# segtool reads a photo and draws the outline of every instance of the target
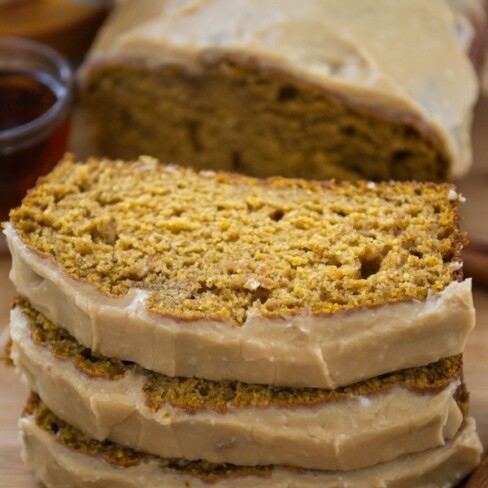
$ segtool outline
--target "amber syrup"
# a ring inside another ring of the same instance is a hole
[[[38,122],[42,124],[42,118],[55,104],[62,92],[59,83],[53,78],[48,75],[34,71],[0,70],[0,131],[7,131],[11,129],[26,128],[26,136],[18,147],[8,148],[0,147],[0,221],[6,220],[10,209],[18,205],[28,189],[34,185],[38,177],[48,172],[61,157],[65,149],[68,131],[68,121],[66,116],[51,132],[46,134],[41,138],[29,135],[28,127]]]

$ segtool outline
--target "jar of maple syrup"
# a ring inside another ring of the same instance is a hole
[[[72,95],[72,71],[62,56],[47,46],[24,38],[8,37],[0,37],[0,221],[7,220],[9,210],[18,205],[28,189],[34,185],[38,177],[48,172],[62,156],[66,148],[69,125],[69,117]]]

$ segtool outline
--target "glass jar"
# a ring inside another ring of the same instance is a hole
[[[11,37],[0,37],[0,221],[6,220],[10,209],[18,205],[28,189],[34,185],[38,177],[46,173],[52,168],[65,152],[69,127],[69,118],[72,96],[72,72],[64,58],[52,49],[44,45],[27,39]]]

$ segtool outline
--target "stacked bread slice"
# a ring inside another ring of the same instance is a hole
[[[481,448],[473,420],[467,416],[468,396],[462,377],[462,350],[475,321],[469,280],[463,281],[460,254],[464,238],[458,227],[460,198],[452,185],[409,183],[321,183],[275,178],[267,180],[162,165],[147,156],[131,162],[92,159],[81,164],[68,157],[27,195],[21,207],[13,211],[5,232],[13,258],[12,278],[20,294],[11,313],[11,358],[33,392],[20,422],[26,462],[47,487],[75,486],[132,487],[200,486],[394,487],[453,486],[478,464]]]

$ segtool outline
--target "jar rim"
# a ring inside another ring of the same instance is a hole
[[[38,117],[33,120],[21,125],[0,131],[0,145],[14,145],[19,141],[28,136],[40,131],[43,132],[55,124],[58,117],[66,111],[71,97],[72,83],[72,71],[68,63],[63,56],[51,48],[36,41],[19,37],[9,36],[0,36],[0,50],[5,49],[20,49],[33,55],[37,55],[45,61],[49,62],[56,71],[55,80],[63,88],[63,93],[55,93],[56,97],[56,101],[48,110]]]

